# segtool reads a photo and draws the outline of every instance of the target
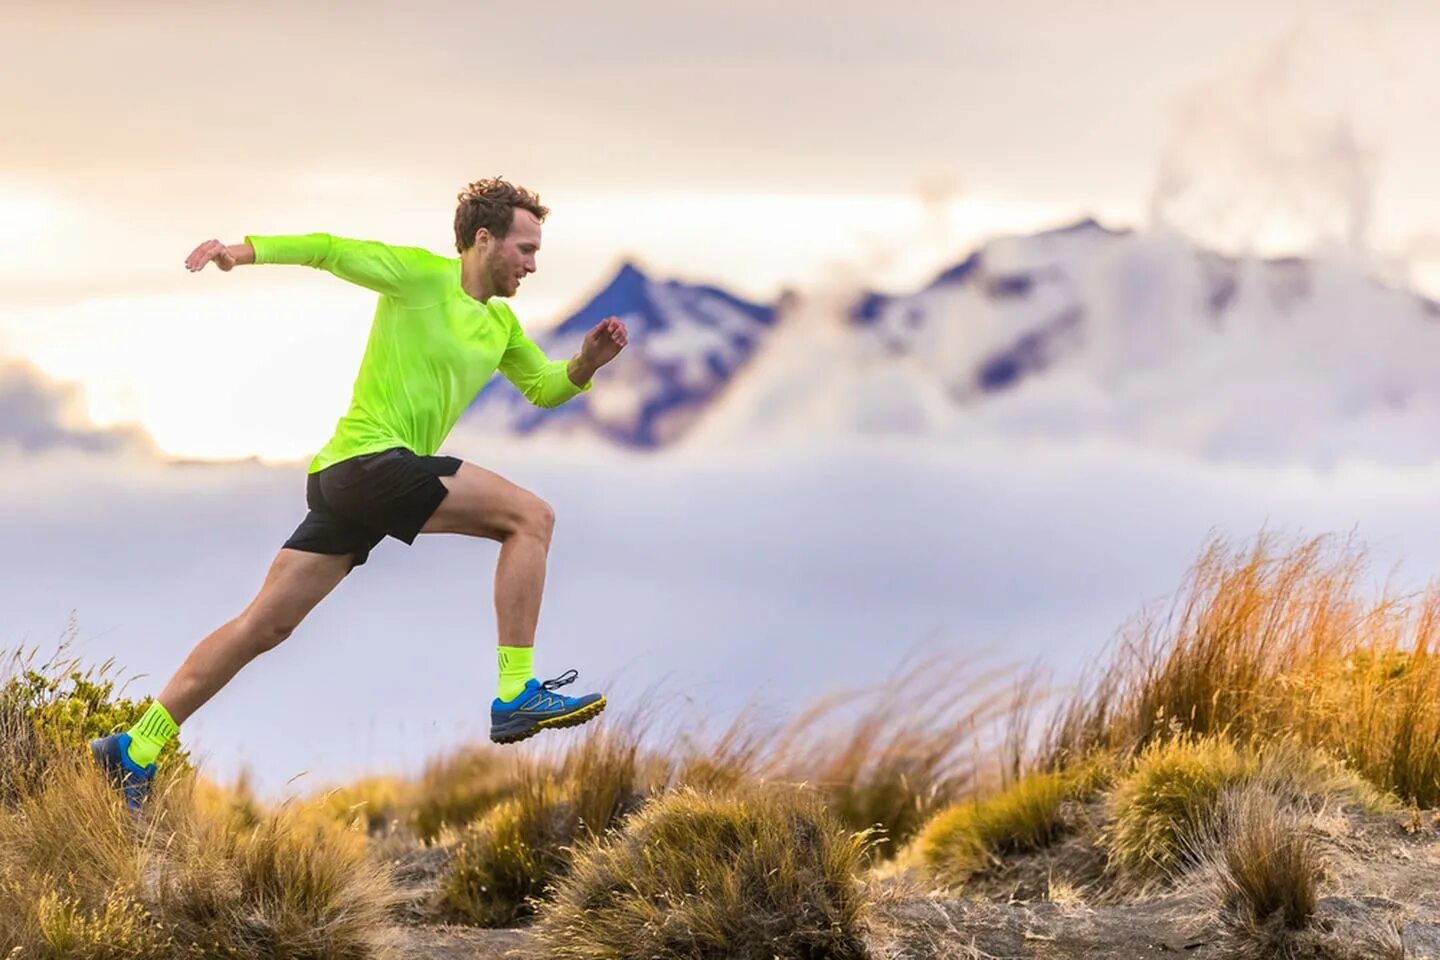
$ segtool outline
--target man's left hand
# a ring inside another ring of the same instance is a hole
[[[580,350],[581,360],[586,366],[598,369],[615,358],[628,342],[628,335],[624,322],[613,316],[603,320],[586,335]]]

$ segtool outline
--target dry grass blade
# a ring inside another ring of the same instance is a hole
[[[1014,714],[1014,694],[1002,685],[1011,673],[1006,669],[978,670],[967,660],[943,661],[932,659],[914,664],[880,687],[828,696],[794,720],[775,740],[763,772],[773,777],[810,783],[821,790],[834,812],[852,829],[880,828],[872,853],[883,858],[894,854],[937,810],[1003,774],[995,757],[1005,736],[1001,724]]]

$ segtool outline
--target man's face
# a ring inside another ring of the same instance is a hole
[[[503,239],[491,236],[484,260],[490,284],[496,295],[503,297],[515,296],[521,279],[536,270],[536,255],[541,245],[541,223],[529,211],[516,208],[511,228]]]

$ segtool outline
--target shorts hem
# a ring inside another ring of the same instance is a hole
[[[448,489],[441,483],[439,488],[431,498],[434,502],[427,505],[423,512],[424,516],[414,525],[408,525],[404,528],[391,531],[387,534],[409,545],[412,545],[417,537],[423,532],[423,528],[429,521],[444,500],[448,495]]]

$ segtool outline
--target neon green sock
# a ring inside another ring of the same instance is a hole
[[[498,697],[503,701],[512,700],[523,690],[528,680],[534,678],[533,665],[533,647],[515,647],[502,645],[498,647],[499,672]]]
[[[138,722],[128,731],[131,739],[128,751],[130,758],[142,767],[153,763],[167,742],[178,733],[178,727],[166,709],[158,700],[154,700]]]

